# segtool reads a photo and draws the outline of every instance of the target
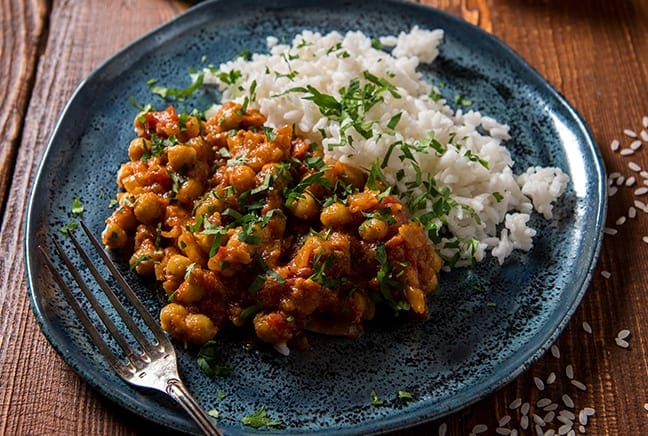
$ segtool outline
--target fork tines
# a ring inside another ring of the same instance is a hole
[[[101,352],[122,376],[125,370],[131,375],[136,371],[142,368],[145,363],[173,349],[168,338],[154,319],[147,311],[123,276],[103,249],[100,243],[82,220],[81,226],[89,240],[120,287],[126,297],[136,310],[156,339],[154,343],[148,340],[124,307],[85,250],[71,231],[67,233],[79,256],[86,265],[93,277],[141,348],[142,352],[137,352],[107,314],[61,245],[56,239],[52,238],[57,253],[76,282],[91,306],[125,354],[128,363],[126,364],[114,354],[76,298],[70,288],[50,257],[42,246],[38,247],[44,258],[47,266],[70,306]]]

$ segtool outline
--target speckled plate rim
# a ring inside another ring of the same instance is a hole
[[[521,57],[496,37],[461,19],[443,11],[402,0],[382,0],[383,3],[392,4],[428,12],[432,10],[445,20],[469,27],[524,69],[558,102],[587,141],[586,148],[591,153],[587,160],[593,166],[592,171],[596,176],[596,211],[589,252],[589,268],[577,282],[581,284],[561,316],[551,329],[545,329],[546,334],[538,339],[538,345],[508,361],[509,375],[502,377],[496,374],[468,390],[468,401],[464,398],[448,401],[443,410],[432,413],[423,406],[413,410],[404,417],[400,414],[365,423],[361,426],[334,432],[340,434],[360,432],[366,434],[401,429],[444,416],[476,402],[511,382],[547,351],[563,330],[574,313],[586,291],[599,257],[603,236],[603,228],[607,210],[607,201],[604,164],[599,151],[583,119],[561,94]],[[25,221],[25,236],[24,243],[26,276],[29,289],[29,299],[39,327],[55,350],[79,375],[104,396],[136,414],[173,429],[186,431],[186,422],[161,421],[159,410],[139,407],[128,395],[130,387],[125,385],[113,390],[96,381],[83,367],[59,339],[46,319],[36,286],[36,279],[32,262],[36,254],[35,240],[32,236],[36,229],[32,211],[35,206],[34,194],[42,178],[46,160],[55,144],[57,133],[64,119],[86,90],[99,75],[112,68],[119,68],[120,59],[130,52],[142,53],[152,48],[151,41],[162,42],[182,33],[193,15],[222,1],[216,0],[198,5],[131,43],[104,62],[80,83],[65,106],[53,130],[32,184]],[[266,7],[283,1],[262,3]]]

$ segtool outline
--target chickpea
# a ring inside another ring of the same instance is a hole
[[[122,205],[123,206],[118,207],[108,219],[107,221],[115,224],[123,229],[127,232],[134,232],[139,224],[135,216],[131,207]]]
[[[377,196],[379,191],[366,190],[364,191],[353,194],[348,197],[348,205],[352,213],[355,213],[375,209],[379,206],[380,201]]]
[[[196,162],[197,156],[196,150],[192,146],[177,145],[176,146],[170,147],[167,152],[167,156],[169,165],[174,172],[179,172],[192,166]]]
[[[201,195],[203,190],[202,184],[199,180],[193,179],[187,179],[181,186],[176,195],[176,199],[180,202],[185,203],[190,203]]]
[[[405,296],[412,309],[412,311],[418,315],[427,315],[427,309],[425,301],[425,296],[422,290],[418,288],[412,286],[408,286],[406,290]]]
[[[189,138],[197,137],[200,133],[200,122],[197,117],[193,116],[188,116],[185,121],[183,134]]]
[[[214,337],[218,331],[218,329],[208,317],[202,314],[188,314],[185,319],[185,323],[187,334],[187,340],[196,344],[203,344]]]
[[[205,293],[205,289],[198,284],[190,280],[185,280],[178,288],[176,292],[175,300],[183,303],[190,304],[195,303],[201,300]]]
[[[340,162],[336,162],[333,167],[336,174],[338,174],[338,177],[346,183],[360,189],[364,186],[367,178],[364,172],[358,168]]]
[[[158,219],[164,215],[165,207],[167,202],[156,194],[151,192],[145,192],[136,199],[134,209],[134,214],[139,221],[146,224],[154,224]]]
[[[127,244],[128,238],[126,231],[115,223],[109,222],[106,227],[102,234],[102,240],[104,244],[109,248],[114,249],[122,248]]]
[[[226,204],[223,200],[216,198],[213,195],[209,194],[201,201],[196,208],[195,212],[195,216],[202,216],[200,215],[210,216],[217,212],[221,212],[226,209]]]
[[[348,224],[352,221],[353,217],[348,208],[344,204],[337,202],[321,210],[320,220],[324,226],[336,228],[340,228]]]
[[[174,255],[169,258],[166,269],[167,274],[176,277],[184,277],[185,274],[188,267],[192,262],[187,256],[179,255]]]
[[[183,253],[193,262],[197,263],[201,265],[206,261],[204,253],[200,247],[197,243],[194,237],[189,231],[183,230],[181,235],[178,238],[178,246]]]
[[[376,241],[381,240],[385,238],[387,234],[389,226],[385,221],[375,218],[371,218],[366,220],[359,226],[358,231],[362,239],[366,241]]]
[[[308,192],[306,192],[294,201],[289,207],[289,208],[295,217],[306,220],[313,219],[317,217],[319,213],[319,207],[313,195]]]
[[[128,151],[129,158],[133,161],[137,161],[141,160],[145,153],[149,152],[151,148],[150,142],[144,138],[140,137],[133,139],[130,143]]]
[[[160,315],[160,320],[162,328],[173,336],[176,337],[180,336],[184,329],[185,319],[188,314],[188,310],[182,305],[175,303],[170,303],[162,308]]]
[[[252,189],[256,186],[256,174],[253,169],[246,165],[236,165],[229,168],[228,167],[229,179],[230,184],[234,187],[237,193],[242,193],[248,191]]]

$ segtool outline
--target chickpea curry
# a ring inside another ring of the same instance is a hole
[[[337,162],[327,162],[320,148],[296,135],[290,125],[273,129],[266,126],[264,115],[231,102],[223,104],[215,115],[205,121],[191,115],[178,115],[173,107],[157,112],[138,113],[134,123],[137,136],[129,145],[129,159],[117,172],[118,206],[107,220],[102,237],[106,247],[131,253],[130,265],[137,273],[160,281],[169,301],[159,314],[162,327],[174,338],[187,343],[202,345],[228,326],[249,327],[261,341],[281,347],[308,349],[306,331],[354,337],[361,334],[363,321],[373,319],[380,308],[424,318],[427,314],[426,295],[435,289],[442,262],[419,224],[412,221],[402,203],[377,179],[359,169]]]

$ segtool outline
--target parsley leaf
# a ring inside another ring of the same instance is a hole
[[[74,221],[72,221],[62,226],[58,229],[60,233],[64,234],[65,235],[69,235],[70,232],[78,228],[78,223]]]
[[[384,404],[383,400],[380,399],[376,391],[377,390],[372,390],[370,394],[371,396],[372,401],[372,405],[379,407],[383,406]]]
[[[75,197],[72,204],[72,214],[76,216],[78,216],[82,215],[84,211],[84,207],[81,203],[79,197]]]
[[[210,377],[223,376],[228,376],[232,374],[233,370],[226,366],[219,364],[220,359],[220,355],[217,349],[217,344],[215,340],[210,340],[203,345],[200,349],[197,356],[197,362],[202,371]]]
[[[280,421],[271,419],[268,415],[265,406],[261,405],[254,413],[244,416],[241,420],[241,424],[257,429],[264,427],[272,427],[277,428],[282,426],[284,424]]]
[[[191,96],[196,90],[202,86],[204,79],[204,72],[200,71],[197,75],[196,78],[188,87],[184,88],[173,88],[158,86],[151,86],[150,88],[151,92],[160,96],[165,99],[170,98],[174,98],[178,100],[183,100],[183,99]]]

